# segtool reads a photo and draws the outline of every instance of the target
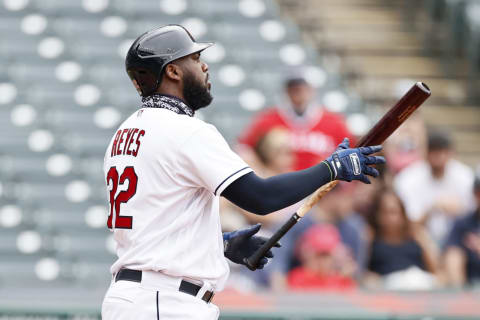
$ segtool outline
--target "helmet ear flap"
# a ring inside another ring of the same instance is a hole
[[[138,69],[136,70],[128,70],[128,74],[132,81],[135,87],[141,96],[147,96],[153,94],[157,89],[159,85],[160,81],[155,74],[153,74],[150,70],[144,69]]]

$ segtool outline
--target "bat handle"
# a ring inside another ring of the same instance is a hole
[[[290,217],[290,219],[274,234],[259,248],[249,257],[244,259],[244,263],[249,269],[253,271],[258,268],[258,264],[261,258],[263,258],[267,251],[269,251],[285,234],[302,218],[296,213]]]

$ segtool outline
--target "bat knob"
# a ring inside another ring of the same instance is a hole
[[[257,269],[257,263],[252,262],[250,258],[244,258],[243,261],[245,265],[246,265],[249,270],[254,271]]]

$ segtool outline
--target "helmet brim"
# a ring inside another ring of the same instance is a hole
[[[194,51],[191,53],[195,53],[200,52],[214,45],[214,43],[212,42],[196,42],[194,45]]]
[[[174,54],[169,53],[157,54],[143,56],[140,54],[137,55],[142,59],[162,58],[166,58],[166,59],[165,63],[169,63],[173,61],[184,57],[192,54],[200,52],[215,44],[212,42],[198,42],[200,43],[195,42],[190,47],[185,50],[178,52]]]

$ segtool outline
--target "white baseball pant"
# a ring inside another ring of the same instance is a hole
[[[116,282],[113,280],[104,298],[102,309],[102,320],[130,320],[134,319],[139,320],[184,320],[188,319],[195,320],[216,320],[219,316],[219,310],[217,306],[211,303],[207,303],[200,298],[207,290],[211,290],[211,286],[204,284],[196,296],[179,291],[179,288],[182,278],[168,276],[158,272],[143,271],[141,282],[137,282],[122,280]]]

